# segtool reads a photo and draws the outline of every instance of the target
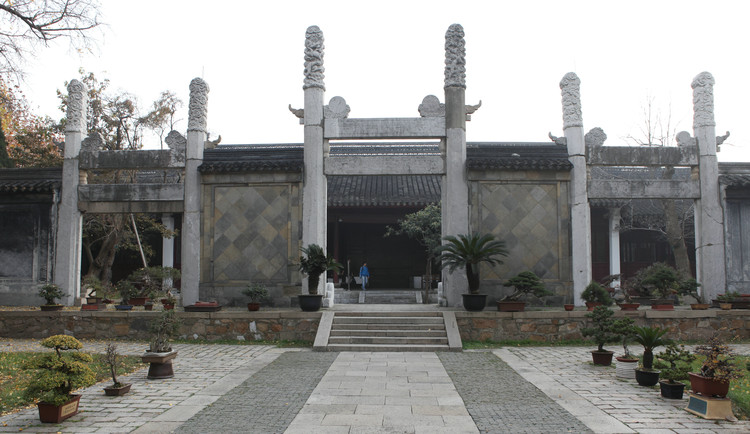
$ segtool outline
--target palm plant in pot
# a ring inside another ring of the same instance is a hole
[[[131,388],[131,383],[122,383],[117,380],[117,372],[121,365],[120,355],[118,353],[116,344],[110,343],[106,345],[105,361],[109,368],[113,383],[112,385],[104,388],[105,395],[110,396],[121,396],[127,394]]]
[[[42,347],[55,349],[54,353],[49,353],[31,359],[23,368],[36,371],[23,393],[25,398],[32,400],[39,400],[38,405],[40,421],[47,423],[58,423],[78,413],[78,406],[81,395],[75,395],[70,392],[77,389],[95,384],[95,376],[89,365],[93,360],[90,355],[70,350],[80,350],[83,346],[80,341],[71,336],[63,335],[56,335],[44,339],[41,343]]]
[[[38,295],[45,300],[45,304],[40,306],[41,311],[55,311],[62,310],[63,305],[55,302],[55,300],[62,298],[64,295],[63,291],[55,284],[48,283],[43,285],[38,292]]]
[[[456,236],[447,236],[443,238],[447,243],[437,249],[440,253],[441,269],[447,268],[450,273],[454,272],[458,268],[465,268],[468,282],[469,294],[462,294],[464,308],[469,311],[482,311],[486,305],[486,294],[479,294],[480,279],[479,274],[479,264],[484,263],[495,265],[504,263],[497,257],[509,255],[504,242],[496,239],[494,235],[490,234],[481,235],[476,232],[470,235],[460,234]]]
[[[685,385],[681,381],[687,379],[691,364],[697,357],[685,349],[683,344],[679,346],[674,343],[669,343],[664,351],[658,354],[654,366],[661,371],[661,375],[663,379],[659,381],[661,393],[662,397],[670,399],[682,399]]]
[[[627,317],[616,319],[613,325],[613,329],[620,337],[623,348],[623,355],[615,357],[617,361],[616,370],[616,378],[631,379],[635,379],[635,369],[639,361],[638,357],[631,353],[627,344],[634,339],[635,331],[634,320]]]
[[[311,244],[300,249],[303,254],[300,258],[300,263],[299,268],[302,273],[307,275],[308,289],[309,294],[300,294],[298,297],[300,308],[304,311],[318,311],[322,304],[323,294],[318,294],[318,287],[320,280],[320,276],[328,270],[339,271],[344,267],[334,259],[326,256],[325,252],[322,247],[316,244]]]
[[[658,383],[660,371],[653,368],[653,350],[658,347],[670,343],[669,339],[663,338],[668,330],[656,327],[640,326],[636,326],[634,340],[638,343],[643,346],[644,350],[642,361],[642,366],[636,369],[636,379],[639,385],[644,386],[653,386]]]
[[[597,345],[597,350],[591,351],[593,362],[595,365],[606,366],[610,366],[614,352],[604,349],[604,345],[608,343],[616,342],[620,336],[614,329],[615,320],[612,317],[614,312],[606,306],[596,306],[593,311],[585,315],[591,319],[592,325],[581,330],[584,337],[591,337]]]
[[[515,291],[511,294],[506,296],[501,300],[497,302],[498,311],[504,311],[508,312],[517,311],[524,311],[526,302],[518,300],[521,296],[530,294],[538,298],[554,294],[546,289],[540,278],[534,273],[530,271],[524,271],[502,284],[506,287],[513,287]]]
[[[248,311],[258,311],[260,307],[260,302],[268,296],[268,291],[265,285],[261,283],[251,283],[241,292],[248,297],[250,301],[247,305]]]
[[[690,380],[692,391],[708,397],[725,397],[728,393],[731,380],[741,378],[740,368],[735,365],[734,354],[728,345],[716,333],[708,339],[706,343],[696,346],[695,353],[704,356],[699,373],[689,373]]]
[[[151,322],[149,327],[151,334],[149,349],[140,357],[144,363],[150,363],[147,379],[160,379],[171,378],[174,376],[172,364],[172,360],[177,356],[177,351],[172,349],[170,341],[178,333],[181,323],[174,310],[163,310],[160,315]]]
[[[592,311],[597,306],[612,306],[613,301],[607,289],[597,282],[590,282],[581,294],[581,298],[586,302],[587,310]]]

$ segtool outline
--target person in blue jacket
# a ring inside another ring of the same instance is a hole
[[[366,262],[365,261],[360,269],[359,274],[359,275],[361,279],[362,289],[362,290],[366,290],[366,288],[370,275],[368,267]]]

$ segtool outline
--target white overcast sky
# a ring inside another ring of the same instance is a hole
[[[750,161],[750,36],[747,23],[750,2],[717,0],[583,1],[388,1],[280,1],[106,0],[102,7],[103,28],[96,53],[80,55],[62,46],[39,51],[28,67],[27,96],[38,112],[60,118],[55,91],[77,75],[80,67],[111,80],[111,87],[134,93],[144,109],[164,90],[173,90],[185,102],[178,130],[185,131],[189,80],[201,76],[210,84],[208,125],[212,138],[221,135],[223,144],[302,143],[303,130],[286,106],[303,107],[303,57],[305,29],[317,24],[324,33],[326,101],[334,96],[343,96],[351,108],[350,117],[418,117],[417,106],[430,93],[443,98],[444,34],[452,22],[464,26],[467,57],[467,104],[484,103],[467,125],[467,141],[548,141],[547,134],[563,135],[559,81],[570,70],[580,76],[584,129],[602,127],[608,136],[607,144],[626,144],[627,135],[636,135],[644,120],[643,109],[650,96],[663,115],[670,113],[678,131],[692,131],[692,79],[702,71],[710,71],[715,79],[715,111],[717,135],[732,132],[719,154],[719,161]]]

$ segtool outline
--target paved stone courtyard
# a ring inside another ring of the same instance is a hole
[[[613,367],[595,367],[589,363],[589,347],[504,348],[491,351],[469,351],[460,353],[315,353],[305,349],[281,349],[267,346],[195,345],[176,344],[179,354],[174,363],[175,377],[167,380],[147,380],[145,368],[126,377],[134,386],[130,394],[122,397],[105,397],[99,384],[83,390],[80,413],[61,424],[40,424],[35,407],[0,417],[0,432],[122,433],[193,432],[324,433],[492,433],[497,432],[706,433],[750,433],[750,422],[707,421],[683,411],[686,401],[662,400],[657,389],[638,387],[634,381],[616,380]],[[38,341],[1,339],[0,351],[39,349]],[[145,343],[120,343],[120,353],[138,355],[145,349]],[[103,351],[105,342],[85,342],[87,351]],[[750,345],[736,346],[739,353],[750,354]]]

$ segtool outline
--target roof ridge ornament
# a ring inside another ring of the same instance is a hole
[[[438,97],[434,95],[428,95],[423,98],[422,103],[417,107],[421,117],[445,117],[446,112],[445,109],[445,104],[440,102]]]
[[[343,119],[347,118],[350,111],[350,107],[346,103],[345,99],[340,96],[335,96],[329,100],[329,104],[324,106],[324,117],[328,119]]]
[[[587,147],[593,147],[602,146],[606,140],[607,136],[603,129],[599,127],[595,127],[588,132],[584,135],[584,141]]]
[[[582,113],[580,95],[580,78],[573,72],[568,72],[561,80],[560,85],[562,97],[563,113],[563,130],[572,127],[583,127],[582,117]]]
[[[466,76],[465,44],[463,27],[459,24],[452,24],[445,33],[445,77],[444,88],[457,87],[466,88],[465,78]]]
[[[304,67],[304,80],[303,89],[314,88],[319,88],[325,90],[324,79],[324,39],[323,34],[318,26],[312,25],[306,31],[305,47],[304,56],[305,60]]]

